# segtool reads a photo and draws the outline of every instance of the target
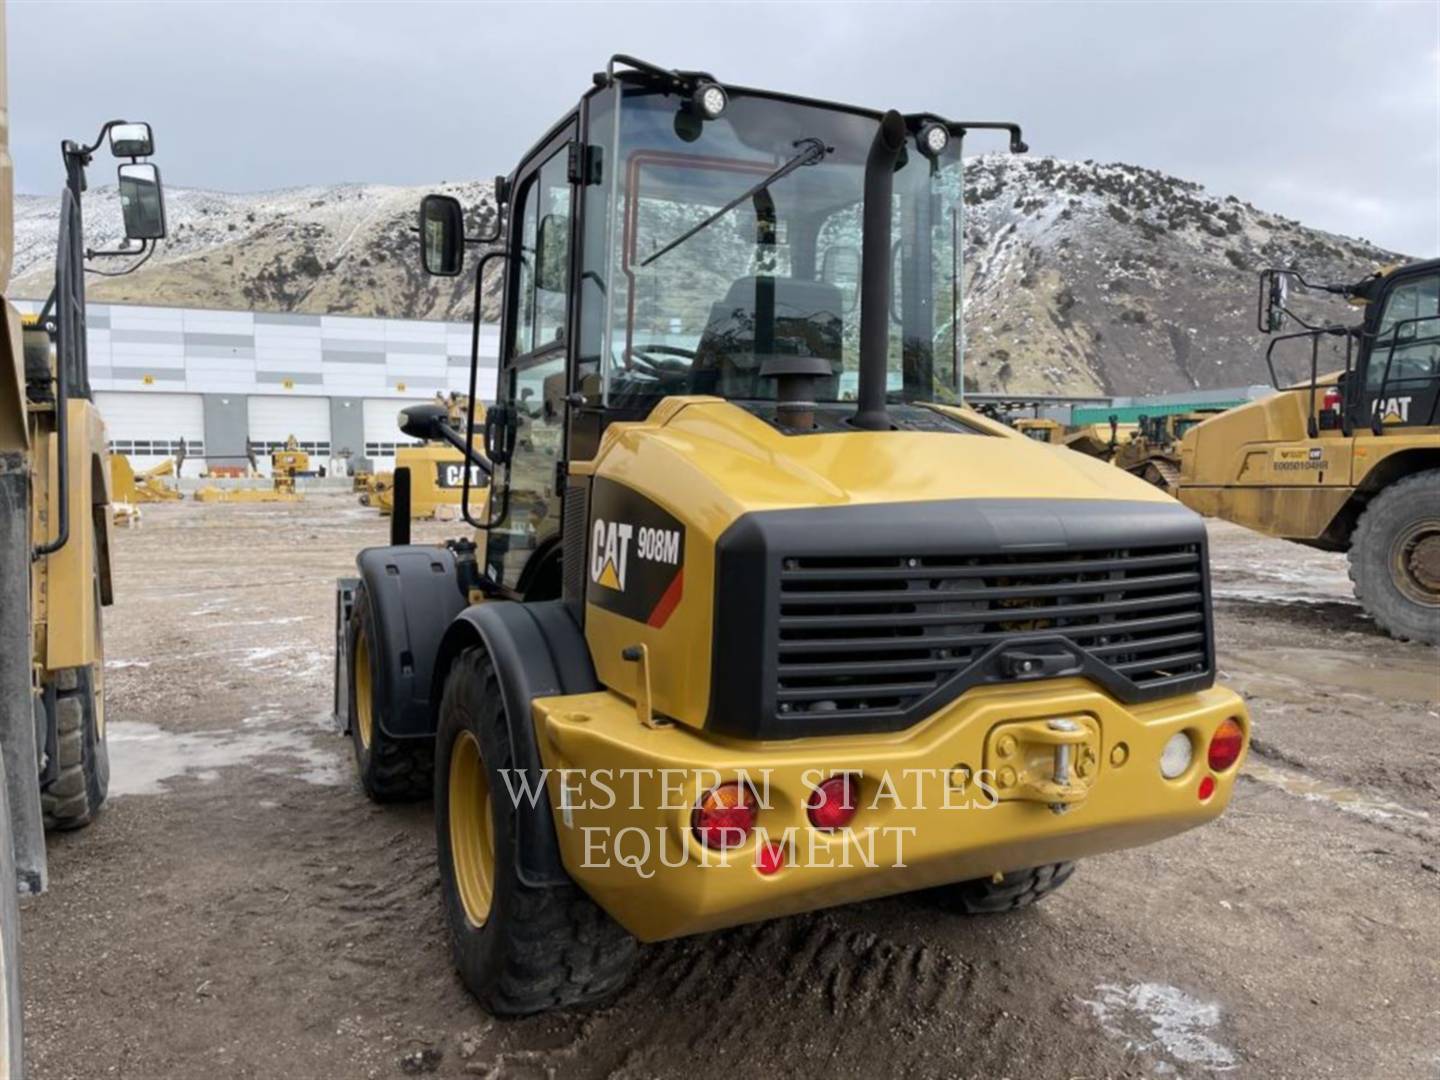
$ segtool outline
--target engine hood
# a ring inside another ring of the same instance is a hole
[[[970,433],[917,431],[865,432],[788,435],[736,405],[714,398],[678,398],[665,400],[644,423],[612,425],[597,459],[597,470],[614,480],[654,491],[653,480],[668,493],[684,494],[688,515],[703,508],[717,526],[743,513],[763,510],[976,498],[1052,498],[1170,502],[1170,498],[1156,488],[1095,458],[1023,437],[968,410],[948,408],[941,410],[966,425]]]

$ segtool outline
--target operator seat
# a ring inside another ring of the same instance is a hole
[[[730,399],[768,399],[776,396],[773,375],[796,373],[797,365],[818,376],[814,388],[817,399],[836,400],[843,361],[843,300],[840,288],[827,282],[750,275],[739,278],[731,285],[723,301],[714,304],[698,345],[692,373],[695,394],[714,394]],[[771,305],[764,291],[773,289],[773,315],[768,326],[761,324],[761,313]]]

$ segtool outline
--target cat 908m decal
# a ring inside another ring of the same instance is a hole
[[[657,628],[663,626],[681,599],[683,588],[684,526],[672,515],[633,489],[603,478],[597,478],[593,483],[588,544],[588,573],[587,602],[604,609]]]

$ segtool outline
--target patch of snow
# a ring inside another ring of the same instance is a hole
[[[1202,1001],[1173,986],[1161,983],[1144,982],[1126,985],[1103,983],[1096,987],[1096,1000],[1080,999],[1089,1008],[1105,1031],[1135,1049],[1162,1055],[1183,1065],[1197,1066],[1214,1071],[1229,1071],[1237,1067],[1236,1054],[1212,1036],[1220,1026],[1221,1010],[1217,1003]]]

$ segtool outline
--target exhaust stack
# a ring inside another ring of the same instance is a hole
[[[893,174],[907,134],[903,116],[891,109],[882,117],[867,159],[864,182],[861,301],[859,340],[858,408],[850,423],[863,430],[890,430],[892,426],[886,410],[886,395],[891,286],[891,230]]]

